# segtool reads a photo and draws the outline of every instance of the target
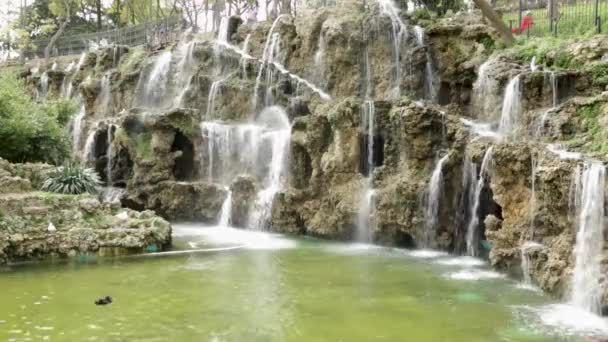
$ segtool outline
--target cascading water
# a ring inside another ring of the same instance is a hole
[[[269,64],[273,62],[275,58],[274,56],[277,43],[280,38],[278,34],[275,35],[274,31],[276,27],[279,23],[286,15],[281,15],[276,18],[271,27],[268,33],[263,52],[262,59],[261,59],[258,73],[254,87],[253,103],[253,107],[254,111],[258,107],[259,103],[259,90],[265,70],[267,72],[266,80],[271,79],[272,77],[272,72]],[[270,85],[266,82],[266,89]]]
[[[572,279],[571,292],[571,303],[576,306],[599,315],[601,308],[601,300],[603,293],[603,288],[599,281],[602,277],[601,268],[601,263],[604,241],[603,231],[604,227],[604,202],[605,166],[599,162],[587,162],[582,173],[582,178],[577,183],[581,185],[577,187],[575,196],[578,200],[577,210],[578,230],[576,237],[576,242],[573,253],[575,261]]]
[[[220,211],[220,215],[219,219],[218,224],[221,227],[229,227],[231,223],[232,207],[232,192],[230,188],[226,187],[227,195],[223,203]]]
[[[111,102],[112,98],[111,89],[111,72],[106,72],[101,81],[101,87],[100,92],[96,100],[96,104],[99,111],[104,114],[108,114],[110,110],[112,104]]]
[[[318,39],[317,50],[314,55],[313,62],[313,79],[316,83],[320,84],[323,82],[323,78],[325,73],[325,53],[326,45],[324,36],[322,30],[320,30]]]
[[[510,80],[506,87],[504,97],[499,127],[498,131],[501,137],[505,138],[512,134],[516,128],[518,119],[521,111],[521,83],[520,81],[521,77],[519,74]]]
[[[181,89],[180,93],[175,99],[174,106],[178,107],[182,105],[183,98],[190,88],[192,82],[193,74],[195,67],[194,53],[195,41],[192,41],[187,43],[183,42],[178,46],[178,54],[180,59],[177,64],[177,80],[176,89]]]
[[[478,70],[478,74],[473,86],[472,106],[476,109],[477,116],[481,118],[482,117],[489,121],[495,120],[498,115],[496,111],[497,107],[499,107],[497,96],[494,96],[498,86],[496,79],[489,74],[495,59],[489,59],[482,64],[481,64]]]
[[[257,123],[264,129],[260,138],[262,142],[267,141],[271,148],[271,158],[267,175],[263,182],[263,188],[258,194],[252,213],[249,224],[259,229],[263,229],[268,226],[275,194],[281,189],[287,162],[291,132],[291,127],[287,115],[283,109],[277,106],[273,106],[263,110],[257,119]]]
[[[84,149],[83,154],[84,159],[88,162],[92,162],[95,161],[94,149],[95,143],[96,132],[97,128],[95,127],[91,130],[90,130],[89,134],[86,140]]]
[[[530,270],[531,266],[531,259],[530,255],[532,251],[543,246],[535,242],[528,241],[522,244],[520,248],[521,267],[522,271],[523,284],[529,286],[533,284]]]
[[[425,76],[424,80],[425,88],[425,97],[430,100],[435,102],[437,101],[438,89],[440,81],[439,82],[438,73],[434,64],[430,48],[426,42],[426,35],[423,28],[418,25],[414,26],[414,30],[418,43],[421,47],[425,47],[426,51]]]
[[[158,56],[147,78],[142,76],[137,87],[139,90],[136,99],[136,106],[147,108],[154,108],[163,107],[167,92],[172,55],[171,51],[165,51]]]
[[[399,13],[399,9],[395,3],[391,0],[377,0],[381,10],[381,14],[390,18],[392,28],[391,37],[393,45],[392,48],[394,74],[393,85],[393,97],[398,97],[401,93],[401,49],[402,43],[407,37],[407,26],[400,17]]]
[[[48,88],[49,80],[48,72],[44,71],[46,72],[43,72],[40,78],[40,82],[38,96],[38,100],[45,98],[48,92]]]
[[[214,50],[216,57],[217,58],[221,52],[222,47],[223,49],[223,44],[220,43],[227,43],[229,42],[228,35],[229,21],[227,17],[222,17],[220,23],[218,31],[217,42],[219,43],[214,44]]]
[[[479,238],[478,234],[479,218],[478,213],[481,197],[481,192],[488,179],[490,168],[492,161],[492,146],[490,146],[485,153],[479,172],[479,177],[473,192],[473,200],[470,204],[469,217],[469,222],[467,226],[466,239],[467,251],[468,255],[474,256],[478,256],[478,248]]]
[[[426,223],[424,241],[425,247],[430,247],[434,239],[436,231],[436,227],[438,220],[439,200],[440,202],[443,185],[443,166],[449,157],[449,154],[445,154],[437,163],[432,173],[429,184],[425,207],[425,219]]]
[[[247,58],[248,54],[249,44],[251,36],[251,34],[247,34],[247,35],[244,41],[241,49],[243,53],[241,56],[239,63],[242,73],[242,78],[246,80],[247,74],[247,60],[250,58]]]
[[[550,87],[551,85],[552,96],[551,100],[552,104],[551,108],[545,110],[539,121],[539,122],[534,133],[536,139],[542,138],[545,123],[548,115],[551,111],[557,107],[558,103],[558,91],[557,78],[554,71],[548,71]],[[544,74],[547,75],[547,73]]]
[[[116,128],[112,125],[108,125],[107,132],[107,148],[106,157],[107,161],[106,172],[106,185],[110,187],[113,185],[112,171],[113,151],[113,134]]]
[[[224,79],[220,79],[215,81],[211,84],[209,92],[207,101],[206,116],[207,119],[210,119],[214,113],[215,109],[215,104],[216,98],[220,92],[222,85],[225,80]]]
[[[360,242],[371,242],[373,229],[371,217],[373,213],[375,191],[373,190],[374,153],[375,117],[375,103],[371,100],[367,100],[363,103],[361,119],[362,117],[361,125],[362,129],[365,133],[367,143],[365,153],[365,169],[367,176],[364,181],[363,188],[361,194],[358,212],[355,239]]]
[[[80,150],[82,130],[82,124],[85,114],[86,114],[85,109],[85,105],[82,100],[78,112],[74,118],[72,124],[72,139],[73,149],[74,153],[78,153]]]

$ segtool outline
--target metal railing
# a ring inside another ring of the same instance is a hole
[[[108,44],[114,44],[132,46],[146,45],[153,46],[164,44],[176,40],[182,21],[181,17],[173,16],[154,21],[118,29],[65,36],[58,38],[54,46],[50,52],[50,56],[59,56],[77,54],[87,50],[93,44],[100,44],[104,42]],[[39,58],[44,57],[44,51],[50,40],[33,40],[26,53],[28,57]]]
[[[514,3],[510,11],[503,12],[503,19],[515,34],[523,35],[527,37],[534,36],[562,35],[567,36],[582,35],[593,31],[597,33],[602,33],[602,21],[608,17],[608,0],[519,0],[519,3]]]

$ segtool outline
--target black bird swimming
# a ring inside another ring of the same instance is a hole
[[[112,298],[110,296],[106,296],[104,297],[99,299],[94,302],[96,306],[97,305],[106,305],[112,303]]]

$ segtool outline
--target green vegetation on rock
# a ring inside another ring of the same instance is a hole
[[[96,192],[96,188],[100,183],[99,177],[93,169],[85,167],[79,164],[69,162],[59,168],[54,172],[50,174],[48,179],[43,184],[42,189],[45,191],[64,194],[73,194],[94,193]]]
[[[12,162],[47,162],[58,164],[69,155],[69,143],[66,126],[70,116],[75,107],[72,101],[66,100],[57,100],[44,102],[40,104],[33,101],[27,92],[24,84],[11,73],[3,73],[0,77],[0,156]]]

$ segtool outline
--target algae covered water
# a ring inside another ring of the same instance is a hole
[[[165,256],[86,260],[63,263],[13,266],[0,272],[0,340],[115,341],[468,341],[580,341],[575,332],[556,329],[543,320],[543,313],[554,305],[538,292],[519,287],[516,283],[489,269],[479,260],[467,257],[454,257],[431,251],[410,251],[369,246],[293,239],[277,235],[216,227],[210,228],[177,225],[173,242],[183,250],[217,249],[211,252],[179,253]],[[110,294],[115,302],[106,306],[94,306],[95,299]]]

